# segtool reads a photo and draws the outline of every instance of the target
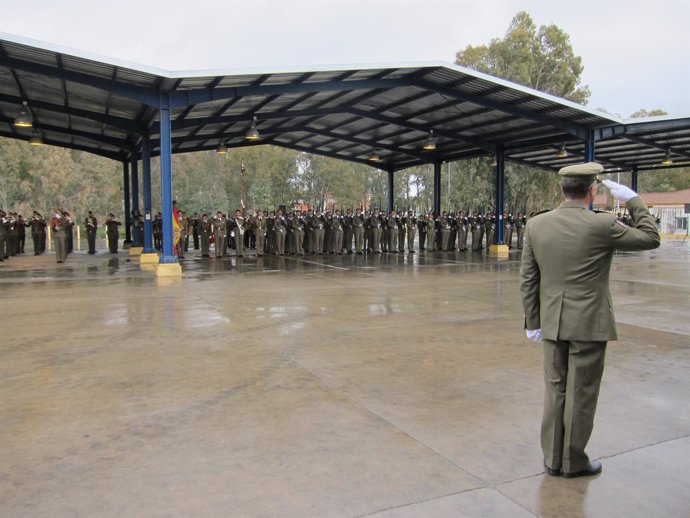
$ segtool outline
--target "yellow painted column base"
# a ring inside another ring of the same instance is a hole
[[[160,263],[156,271],[156,275],[159,277],[181,277],[181,265],[178,263]]]
[[[140,264],[158,264],[159,262],[159,257],[157,253],[141,253],[140,258]]]
[[[499,258],[509,258],[509,249],[508,245],[495,245],[491,244],[489,252],[489,256]]]
[[[130,247],[129,250],[129,255],[141,255],[143,251],[143,247]]]

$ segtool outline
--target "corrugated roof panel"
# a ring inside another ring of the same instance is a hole
[[[55,53],[50,51],[30,47],[6,41],[1,41],[2,48],[7,56],[12,58],[30,62],[33,63],[55,66],[57,62]]]
[[[120,82],[128,83],[143,87],[151,87],[157,85],[160,81],[160,77],[149,73],[133,70],[126,68],[118,68],[116,70],[116,74],[115,79]]]
[[[115,67],[104,63],[100,63],[66,55],[60,55],[60,59],[65,70],[71,71],[107,79],[112,79],[115,73]]]

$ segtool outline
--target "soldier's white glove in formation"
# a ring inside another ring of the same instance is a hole
[[[543,341],[542,333],[541,329],[537,329],[535,330],[526,330],[526,335],[528,339],[535,342],[540,343]]]
[[[603,184],[609,189],[613,197],[624,202],[626,202],[635,197],[639,195],[636,192],[626,186],[617,183],[610,180],[603,180]]]

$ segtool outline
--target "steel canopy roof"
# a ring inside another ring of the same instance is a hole
[[[583,160],[586,138],[596,140],[596,160],[611,168],[646,170],[656,168],[670,148],[675,166],[690,165],[690,118],[664,118],[625,120],[500,79],[447,63],[396,64],[314,68],[310,70],[272,70],[236,72],[170,72],[94,56],[0,32],[0,136],[28,140],[34,130],[14,127],[13,121],[25,101],[34,119],[34,128],[39,131],[45,143],[89,152],[123,162],[140,156],[142,137],[149,134],[153,156],[160,153],[158,114],[161,98],[169,96],[173,153],[213,150],[222,142],[229,148],[268,144],[365,164],[391,171],[428,163],[490,155],[503,148],[506,160],[552,170]],[[245,141],[245,133],[254,115],[262,138],[257,144]],[[433,129],[437,150],[428,153],[420,148]],[[557,159],[557,153],[564,143],[570,157]],[[382,159],[375,163],[367,159],[374,150]]]

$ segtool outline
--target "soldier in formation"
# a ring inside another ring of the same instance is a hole
[[[106,234],[110,253],[115,255],[118,251],[119,233],[119,228],[121,224],[115,217],[113,213],[110,213],[106,219]]]
[[[85,219],[85,226],[87,238],[88,246],[88,253],[92,255],[96,253],[96,238],[98,226],[97,219],[94,215],[92,211],[88,211],[88,215]]]

